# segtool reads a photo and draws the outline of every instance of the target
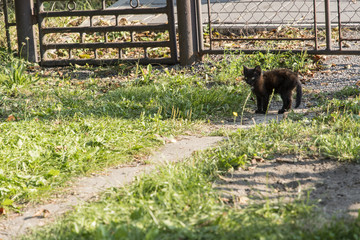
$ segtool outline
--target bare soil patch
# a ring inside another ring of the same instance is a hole
[[[246,168],[237,170],[228,174],[215,183],[216,187],[224,193],[224,196],[235,200],[235,204],[246,205],[251,202],[276,201],[280,200],[285,201],[292,201],[295,199],[308,199],[317,205],[326,216],[334,215],[341,216],[350,216],[357,217],[360,206],[360,178],[359,174],[360,168],[359,164],[341,163],[324,159],[302,159],[297,156],[281,156],[271,161],[253,161],[253,164]]]

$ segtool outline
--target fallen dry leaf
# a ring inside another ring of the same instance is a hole
[[[0,215],[5,215],[6,213],[6,212],[5,208],[2,208],[1,206],[0,211]]]
[[[175,143],[178,141],[176,139],[172,138],[168,138],[164,137],[165,142],[168,143]]]
[[[219,174],[218,176],[221,180],[228,181],[228,179],[223,176]]]
[[[287,158],[277,158],[276,161],[278,163],[296,163],[298,160],[297,159]]]
[[[316,152],[317,151],[317,147],[315,146],[311,146],[308,148],[312,151]]]
[[[222,201],[228,203],[230,200],[227,198],[220,198]]]
[[[321,71],[322,74],[327,74],[327,75],[331,74],[331,70],[324,70],[326,71]]]
[[[62,150],[67,150],[67,147],[66,146],[62,146],[60,145],[61,146],[56,146],[55,149],[56,152],[58,152]]]
[[[50,215],[50,211],[46,209],[40,209],[40,210],[36,212],[33,216],[34,217],[39,217],[46,218]]]
[[[265,161],[262,157],[258,156],[254,156],[252,160],[252,162],[255,161],[255,163],[260,162],[264,162]]]
[[[16,121],[16,119],[13,115],[9,115],[7,119],[5,120],[9,122],[12,121]]]
[[[247,204],[248,203],[250,199],[248,197],[244,196],[240,196],[236,199],[238,203],[243,204]]]
[[[128,25],[128,20],[125,18],[121,18],[119,21],[119,25]]]
[[[322,59],[322,56],[318,55],[313,55],[313,61],[316,62]]]

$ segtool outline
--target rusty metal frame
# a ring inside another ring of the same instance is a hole
[[[7,0],[3,0],[3,11],[4,15],[5,29],[6,34],[7,44],[8,51],[11,51],[12,48],[11,43],[10,31],[10,27],[16,26],[16,24],[15,22],[11,23],[9,21],[8,13],[8,9]]]
[[[175,64],[178,60],[176,41],[174,6],[173,0],[166,0],[166,6],[157,8],[139,8],[117,9],[105,9],[105,0],[102,1],[102,9],[96,10],[87,10],[81,11],[77,10],[61,11],[43,11],[43,3],[51,0],[37,0],[37,14],[39,29],[40,50],[41,60],[40,64],[43,66],[61,66],[73,64],[78,64],[82,65],[87,64],[94,65],[115,64],[123,61],[130,62],[138,62],[142,64],[154,63],[165,64]],[[121,32],[123,31],[130,32],[132,37],[134,32],[151,31],[169,31],[169,41],[134,41],[133,36],[130,42],[109,42],[106,36],[104,42],[88,43],[84,43],[82,37],[80,43],[69,43],[49,44],[44,41],[44,35],[51,33],[78,33],[82,36],[85,33],[94,33],[98,32],[105,33],[104,36],[109,32]],[[119,16],[130,14],[134,15],[147,14],[151,15],[160,14],[166,14],[168,18],[168,22],[163,24],[141,25],[119,25]],[[78,27],[43,27],[44,18],[55,17],[70,17],[72,16],[84,16],[90,18],[90,26]],[[146,49],[151,47],[169,47],[171,54],[169,58],[148,58]],[[47,60],[45,54],[48,49],[64,49],[69,50],[69,59],[53,60]],[[92,19],[95,16],[116,16],[116,26],[93,26]],[[98,48],[114,48],[119,49],[119,54],[118,58],[110,59],[99,59],[96,52]],[[140,48],[144,49],[144,55],[142,58],[126,59],[122,58],[121,53],[123,48]],[[72,59],[71,52],[72,49],[90,49],[94,51],[95,59]]]
[[[302,53],[306,50],[283,50],[272,49],[268,50],[254,49],[214,49],[213,44],[214,42],[231,41],[235,41],[239,42],[244,41],[314,41],[314,48],[305,51],[309,54],[334,55],[360,55],[360,50],[344,50],[342,47],[342,42],[347,41],[360,41],[360,38],[343,38],[342,33],[341,11],[340,4],[341,0],[337,0],[337,15],[338,21],[337,26],[339,30],[339,44],[338,49],[334,48],[331,43],[332,40],[331,33],[334,23],[331,22],[330,0],[324,0],[325,25],[324,25],[326,46],[325,49],[319,49],[319,38],[318,33],[319,29],[317,15],[317,8],[316,4],[318,0],[313,0],[313,23],[314,37],[306,38],[230,38],[232,39],[224,38],[213,38],[212,35],[213,28],[216,29],[213,24],[211,18],[212,12],[211,14],[210,0],[207,0],[207,23],[209,30],[209,45],[210,45],[208,49],[200,48],[200,55],[213,54],[222,54],[231,52],[235,54],[243,53],[248,54],[252,54],[258,52],[266,53],[270,52],[275,53],[287,52],[290,51],[296,53]]]

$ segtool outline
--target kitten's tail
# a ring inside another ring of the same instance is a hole
[[[295,108],[299,107],[301,103],[302,95],[302,90],[301,83],[299,80],[298,83],[296,87],[296,103]]]

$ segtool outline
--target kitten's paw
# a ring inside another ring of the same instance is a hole
[[[278,114],[282,114],[286,111],[284,109],[280,109],[278,112]]]
[[[265,114],[266,112],[265,111],[257,110],[254,112],[257,114]]]

